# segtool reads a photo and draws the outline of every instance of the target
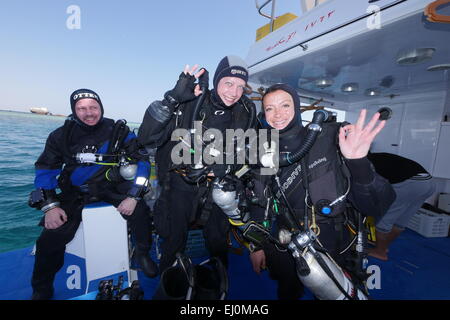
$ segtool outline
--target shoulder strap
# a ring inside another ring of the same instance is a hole
[[[66,158],[70,159],[72,158],[72,154],[70,154],[69,148],[70,142],[70,138],[73,131],[73,128],[75,124],[75,120],[71,114],[65,121],[63,127],[63,141],[62,148],[63,154]]]
[[[112,154],[117,153],[126,138],[127,137],[130,130],[128,126],[126,124],[126,120],[120,119],[115,122],[115,123],[113,128],[111,137],[107,152],[107,154]]]

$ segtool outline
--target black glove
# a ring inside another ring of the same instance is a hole
[[[195,99],[194,91],[196,84],[195,85],[196,78],[192,75],[182,72],[180,75],[178,80],[174,88],[166,93],[163,97],[171,104],[178,104],[186,102]]]
[[[198,84],[199,84],[201,90],[204,91],[208,89],[209,83],[209,73],[206,69],[202,68],[203,69],[205,70],[203,74],[200,76],[198,80],[199,80]]]

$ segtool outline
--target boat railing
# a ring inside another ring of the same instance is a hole
[[[323,3],[329,0],[301,0],[301,8],[303,13],[305,13],[313,9]]]
[[[298,17],[297,15],[290,13],[286,13],[282,15],[277,17],[275,14],[276,0],[267,0],[261,5],[259,4],[259,0],[255,0],[256,7],[260,15],[266,18],[270,19],[270,22],[261,27],[257,29],[256,34],[256,41],[260,40],[277,29],[281,27],[291,21]],[[266,6],[271,3],[272,3],[270,14],[264,13],[262,11]]]
[[[271,20],[270,25],[270,32],[272,32],[274,27],[275,16],[275,12],[276,0],[267,0],[264,4],[260,5],[259,4],[258,0],[255,0],[255,4],[257,9],[258,9],[258,13],[262,16],[267,18]],[[270,3],[271,2],[272,2],[272,6],[270,15],[268,15],[262,12],[262,9]]]

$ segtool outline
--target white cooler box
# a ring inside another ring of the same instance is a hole
[[[449,215],[436,213],[422,208],[420,208],[411,218],[407,226],[409,229],[413,230],[422,235],[426,237],[447,237],[449,232],[450,217]]]

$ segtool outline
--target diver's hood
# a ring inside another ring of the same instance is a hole
[[[290,132],[295,127],[303,127],[302,122],[300,106],[300,100],[296,91],[294,88],[287,84],[281,83],[270,86],[266,91],[265,95],[279,90],[284,91],[291,95],[294,103],[294,109],[295,113],[293,118],[285,128],[279,130],[279,134],[281,135],[285,133]],[[271,127],[269,123],[265,120],[264,109],[263,109],[260,117],[260,121],[263,126],[267,124],[267,128],[274,129],[276,128]]]
[[[103,121],[104,109],[100,98],[98,94],[92,90],[88,89],[76,89],[70,96],[70,102],[72,114],[69,116],[81,127],[87,131],[94,131],[100,126]],[[101,115],[98,123],[93,126],[89,126],[79,119],[75,111],[75,105],[77,101],[87,98],[94,99],[99,103],[101,110]]]

